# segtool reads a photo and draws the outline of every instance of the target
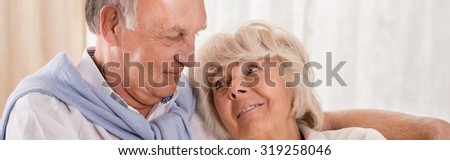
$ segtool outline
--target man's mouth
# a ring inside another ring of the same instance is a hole
[[[178,75],[180,73],[172,72],[163,72],[166,74]]]
[[[256,103],[258,104],[253,104],[248,106],[243,109],[238,113],[237,118],[240,118],[243,114],[252,110],[265,104],[263,103]]]
[[[166,71],[168,72],[163,72],[164,74],[169,75],[177,76],[180,75],[181,71]]]

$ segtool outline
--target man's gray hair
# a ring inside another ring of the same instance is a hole
[[[85,9],[85,14],[86,22],[88,26],[90,31],[96,34],[100,34],[99,27],[100,18],[99,20],[99,14],[101,10],[104,6],[109,4],[117,6],[120,9],[122,16],[125,20],[126,26],[127,29],[134,30],[136,27],[136,23],[135,19],[137,7],[137,1],[139,0],[86,0]]]

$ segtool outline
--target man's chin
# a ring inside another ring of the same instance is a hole
[[[181,76],[181,74],[180,73],[174,74],[176,73],[163,73],[165,76],[163,78],[165,82],[168,82],[165,84],[169,84],[169,86],[171,85],[175,85],[175,87],[177,83],[178,83]]]
[[[172,85],[168,85],[163,87],[156,87],[151,89],[155,90],[152,92],[154,93],[159,97],[166,97],[170,96],[174,94],[177,88],[177,85],[175,84],[170,84]]]

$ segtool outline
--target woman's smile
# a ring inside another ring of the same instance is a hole
[[[238,119],[249,112],[257,108],[258,107],[262,106],[266,103],[255,103],[248,105],[244,105],[243,107],[239,107],[239,108],[238,112],[239,111],[237,115],[237,119]]]

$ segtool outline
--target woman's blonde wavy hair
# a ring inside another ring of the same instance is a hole
[[[196,69],[195,79],[201,81],[199,89],[199,96],[197,96],[197,109],[204,119],[207,129],[211,131],[220,139],[229,139],[231,138],[220,119],[217,111],[214,105],[214,99],[211,86],[205,84],[210,82],[205,79],[207,75],[203,70],[204,65],[209,62],[217,62],[222,65],[237,61],[242,62],[254,61],[260,59],[269,57],[281,63],[280,69],[282,67],[285,73],[284,79],[288,82],[292,82],[295,78],[299,79],[305,65],[307,66],[308,58],[300,41],[293,36],[293,34],[280,27],[273,27],[266,23],[262,22],[252,21],[241,26],[234,32],[230,34],[217,34],[208,40],[200,49],[196,56],[202,67]],[[319,102],[316,97],[313,89],[301,82],[294,86],[289,86],[290,91],[294,94],[292,105],[291,115],[297,119],[298,123],[306,123],[310,128],[318,129],[322,126],[323,120],[323,114]],[[314,79],[313,72],[309,69],[307,78],[310,80]],[[291,65],[283,66],[284,62],[290,62]]]

